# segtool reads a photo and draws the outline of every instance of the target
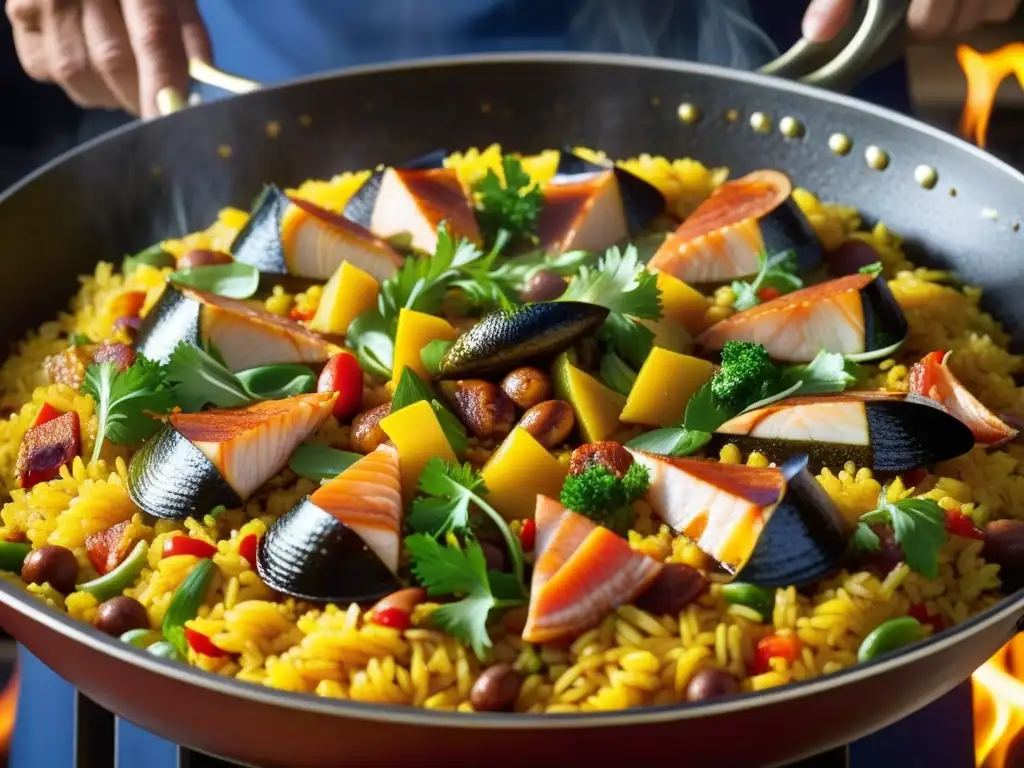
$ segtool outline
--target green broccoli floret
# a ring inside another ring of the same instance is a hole
[[[577,475],[569,475],[566,479],[559,498],[564,506],[587,517],[624,537],[635,521],[635,515],[631,504],[644,495],[650,485],[649,472],[645,466],[634,462],[621,479],[606,467],[599,464],[593,464]]]
[[[764,346],[758,343],[737,341],[727,341],[721,352],[722,365],[711,380],[711,390],[717,401],[734,408],[741,409],[770,395],[775,390],[781,371],[773,362]]]

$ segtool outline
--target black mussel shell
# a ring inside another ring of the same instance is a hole
[[[510,310],[497,310],[482,317],[477,324],[458,337],[441,360],[438,376],[443,379],[478,377],[501,374],[530,362],[553,358],[593,331],[604,322],[610,312],[605,307],[581,302],[557,301],[524,305]]]
[[[282,221],[290,201],[275,185],[267,185],[257,199],[248,220],[231,244],[230,251],[235,261],[253,266],[265,273],[287,274],[288,270],[281,238]]]
[[[314,504],[307,497],[274,523],[260,541],[257,552],[257,570],[260,577],[272,590],[306,601],[346,603],[375,601],[394,591],[401,586],[396,577],[354,531]]]
[[[166,425],[147,440],[133,457],[128,468],[128,492],[134,503],[146,513],[159,518],[179,520],[189,517],[201,517],[220,504],[231,509],[239,507],[243,502],[205,455],[170,425]]]
[[[568,149],[562,149],[555,175],[556,180],[614,170],[622,198],[623,208],[630,234],[635,235],[646,229],[650,223],[665,211],[666,200],[659,190],[648,182],[618,166],[603,165],[586,160]]]
[[[824,248],[816,233],[793,198],[789,197],[780,205],[759,220],[759,226],[767,254],[774,254],[789,250],[795,252],[798,265],[801,270],[811,269],[821,263],[824,256]]]
[[[789,439],[783,433],[752,437],[746,434],[716,433],[712,448],[733,442],[743,451],[758,451],[773,461],[781,462],[795,455],[806,454],[813,472],[825,467],[835,470],[850,461],[878,472],[899,473],[955,458],[970,451],[976,442],[969,428],[932,400],[912,394],[876,392],[852,392],[843,394],[792,398],[743,415],[722,425],[721,429],[744,429],[743,424],[757,423],[762,412],[834,403],[839,407],[849,404],[854,407],[841,417],[837,410],[835,422],[844,424],[845,429],[855,426],[863,439],[857,442],[828,442],[819,434],[815,440]],[[853,418],[861,419],[862,423],[854,425]],[[824,430],[826,422],[820,421]]]
[[[857,360],[870,360],[885,356],[906,339],[909,332],[909,325],[903,312],[883,277],[879,275],[861,291],[861,295],[865,320],[865,353],[855,356]]]
[[[374,207],[384,172],[379,170],[374,172],[352,196],[343,211],[343,216],[369,230]],[[395,166],[401,170],[428,170],[442,167],[445,159],[449,153],[443,149],[437,149]]]
[[[760,537],[751,557],[737,575],[738,580],[766,587],[797,586],[818,580],[836,571],[849,549],[852,531],[831,499],[808,469],[807,456],[795,456],[780,467],[788,483],[785,497],[772,514]]]
[[[158,362],[165,363],[179,343],[183,341],[196,346],[200,346],[201,338],[200,324],[201,306],[199,301],[188,296],[173,284],[167,283],[161,296],[140,324],[134,346],[137,354]]]

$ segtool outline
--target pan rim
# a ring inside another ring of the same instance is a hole
[[[410,707],[330,699],[262,687],[151,656],[43,604],[9,582],[0,582],[0,601],[35,623],[124,663],[227,696],[245,699],[257,704],[327,716],[396,723],[411,726],[482,729],[574,729],[651,724],[695,719],[770,706],[878,675],[964,641],[1024,609],[1024,590],[1004,597],[997,604],[960,625],[896,653],[831,674],[770,689],[746,693],[717,702],[678,704],[615,711],[558,715],[441,712]],[[258,99],[261,94],[316,82],[444,67],[537,63],[576,65],[609,65],[679,73],[718,80],[743,82],[799,95],[865,113],[927,135],[968,154],[1024,185],[1024,174],[968,142],[898,112],[847,96],[804,84],[712,65],[623,54],[564,52],[516,52],[495,54],[465,54],[367,65],[318,74],[273,85],[233,98]],[[136,120],[66,151],[0,192],[0,206],[24,188],[77,155],[143,126]],[[210,102],[186,111],[217,109],[219,102]],[[179,120],[181,113],[160,120]]]

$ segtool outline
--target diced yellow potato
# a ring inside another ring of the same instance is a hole
[[[456,329],[442,318],[403,308],[400,312],[396,331],[392,382],[396,386],[405,368],[409,367],[424,380],[429,380],[430,376],[421,361],[421,351],[430,341],[439,340],[454,341],[458,335]]]
[[[654,426],[670,426],[680,421],[691,398],[713,375],[714,367],[710,362],[655,346],[639,372],[619,418],[622,422]]]
[[[533,516],[538,493],[555,498],[559,497],[568,468],[550,453],[525,430],[517,427],[509,434],[489,460],[482,470],[481,476],[488,490],[487,500],[502,516],[509,520],[529,518]]]
[[[664,316],[657,320],[640,320],[639,322],[654,333],[653,346],[658,347],[682,354],[689,353],[693,347],[692,337],[686,328],[675,318]]]
[[[664,317],[674,320],[684,326],[691,335],[695,335],[704,329],[707,325],[704,319],[705,315],[711,304],[710,300],[684,282],[673,276],[663,272],[657,272],[657,285],[661,292],[661,299]]]
[[[436,456],[446,461],[455,461],[456,457],[443,431],[439,421],[430,403],[426,401],[419,401],[389,415],[380,421],[380,427],[396,446],[399,456],[403,496],[407,502],[414,496],[420,476],[429,459]]]
[[[377,280],[369,274],[345,261],[338,267],[325,286],[316,312],[309,327],[318,333],[344,335],[355,317],[371,308],[376,304],[379,288]]]
[[[607,387],[597,379],[571,364],[567,354],[563,353],[555,362],[552,371],[552,379],[556,396],[568,402],[572,405],[581,434],[585,442],[598,442],[611,438],[619,429],[619,414],[625,405],[626,397]]]

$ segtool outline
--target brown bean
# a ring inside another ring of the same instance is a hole
[[[391,410],[391,403],[385,403],[356,416],[351,425],[350,438],[350,448],[357,452],[367,454],[373,451],[388,439],[387,435],[379,425],[381,420],[389,415]]]
[[[131,597],[122,595],[107,600],[98,607],[94,624],[96,628],[107,634],[118,637],[131,630],[138,629],[146,629],[150,627],[150,621],[145,607],[137,600]]]
[[[73,591],[77,580],[79,566],[74,554],[67,548],[57,545],[46,545],[30,552],[25,559],[22,567],[21,576],[25,582],[33,584],[49,583],[52,588],[66,595]]]
[[[192,268],[222,264],[227,264],[233,261],[232,257],[228,254],[220,251],[204,249],[194,249],[189,251],[177,261],[177,269]]]
[[[894,568],[905,560],[905,555],[900,545],[896,540],[892,525],[876,524],[869,526],[879,539],[879,548],[875,550],[859,550],[858,555],[858,560],[861,567],[871,571],[883,578]]]
[[[567,281],[557,273],[551,270],[540,270],[531,277],[521,294],[523,302],[534,302],[551,301],[558,298],[564,294],[568,285]]]
[[[704,701],[724,696],[734,695],[740,691],[740,686],[736,677],[729,673],[718,669],[705,668],[696,672],[691,679],[686,690],[686,697],[689,702]]]
[[[698,570],[688,565],[679,563],[667,563],[651,585],[635,602],[636,606],[649,613],[659,616],[667,615],[676,616],[708,587],[708,582]]]
[[[511,711],[516,703],[523,681],[522,677],[510,664],[502,663],[490,667],[484,670],[472,687],[470,693],[470,702],[476,712],[492,712]]]
[[[619,443],[612,441],[605,441],[596,443],[584,444],[573,451],[570,461],[569,474],[578,476],[592,465],[597,464],[603,466],[618,477],[622,478],[634,461],[632,455]]]
[[[1024,521],[1018,520],[1003,519],[992,521],[986,525],[983,532],[984,544],[981,555],[985,560],[999,565],[1003,577],[1010,576],[1016,584],[1024,574]]]
[[[427,595],[425,589],[413,587],[399,590],[384,597],[375,604],[369,613],[371,614],[381,610],[392,608],[396,608],[404,612],[410,616],[414,608],[426,599]]]
[[[565,442],[575,425],[575,416],[571,405],[567,402],[560,400],[551,400],[540,403],[528,410],[521,419],[518,425],[531,434],[540,444],[549,449],[553,448]]]
[[[516,369],[507,374],[500,385],[503,392],[520,408],[525,411],[551,398],[552,388],[551,380],[547,373],[537,368],[529,366],[525,366]]]
[[[477,379],[457,380],[453,383],[447,382],[442,387],[452,402],[455,412],[464,425],[477,437],[482,439],[495,438],[502,438],[510,432],[515,422],[515,410],[512,402],[505,393],[492,383]]]

